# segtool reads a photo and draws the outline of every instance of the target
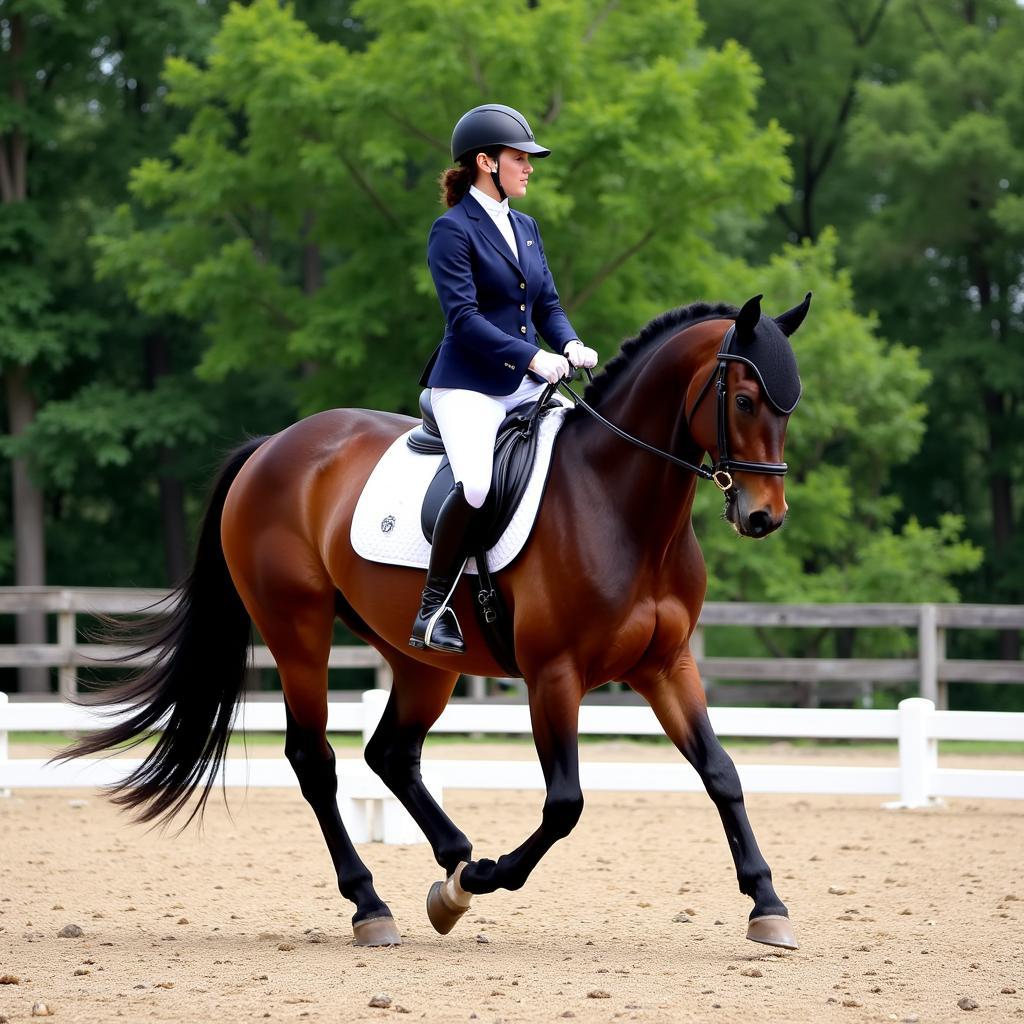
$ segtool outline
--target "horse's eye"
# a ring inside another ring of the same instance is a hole
[[[736,406],[742,411],[748,413],[752,413],[754,409],[753,403],[749,397],[745,395],[741,395],[736,397]]]

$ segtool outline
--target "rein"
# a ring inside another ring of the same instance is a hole
[[[595,410],[563,379],[548,388],[542,399],[541,405],[545,404],[550,394],[560,385],[573,402],[622,439],[693,473],[702,479],[712,481],[727,498],[732,497],[735,486],[731,471],[750,472],[782,476],[789,472],[787,463],[751,462],[730,458],[728,449],[727,380],[728,361],[734,358],[729,350],[735,331],[734,325],[725,334],[717,356],[718,363],[703,386],[686,419],[688,425],[714,380],[717,408],[717,436],[719,457],[713,466],[692,463],[637,438],[612,423]],[[585,371],[589,380],[593,382],[593,376],[588,367]]]

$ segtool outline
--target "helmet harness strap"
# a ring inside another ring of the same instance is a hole
[[[499,195],[501,201],[505,201],[508,197],[500,181],[500,154],[494,157],[495,163],[495,168],[490,172],[492,180]]]

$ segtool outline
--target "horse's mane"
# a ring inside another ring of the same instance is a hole
[[[648,322],[635,337],[628,338],[622,342],[618,354],[611,359],[584,392],[584,397],[588,404],[597,407],[612,387],[643,354],[652,352],[666,340],[683,328],[710,319],[734,319],[739,311],[738,307],[724,303],[711,304],[704,302],[696,302],[667,311]]]

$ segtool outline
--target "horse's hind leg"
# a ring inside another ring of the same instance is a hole
[[[747,937],[752,940],[793,949],[797,946],[786,908],[774,889],[770,869],[759,849],[747,816],[739,777],[732,760],[721,745],[710,724],[700,678],[694,661],[687,651],[672,674],[631,684],[650,704],[667,735],[697,771],[720,815],[736,868],[740,890],[755,902],[748,924]]]
[[[337,802],[338,785],[334,752],[326,738],[327,716],[327,666],[335,611],[332,587],[323,594],[307,594],[300,598],[291,592],[279,608],[262,604],[253,617],[278,666],[286,703],[287,726],[285,753],[296,774],[302,794],[315,813],[331,856],[341,895],[355,904],[356,910],[352,920],[356,945],[398,945],[402,942],[390,911],[374,890],[371,873],[357,853],[343,824]]]
[[[393,671],[393,685],[383,716],[366,748],[365,759],[400,801],[424,833],[439,865],[450,875],[460,862],[469,860],[473,845],[444,812],[424,785],[420,770],[421,751],[426,735],[447,705],[459,674],[426,666],[392,648],[378,645]]]

